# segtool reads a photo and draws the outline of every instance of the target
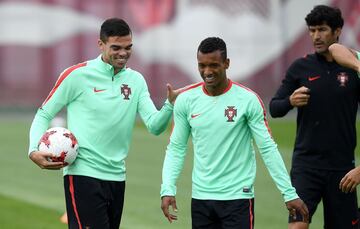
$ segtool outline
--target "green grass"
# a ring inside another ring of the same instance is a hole
[[[59,218],[65,210],[61,171],[54,171],[42,170],[29,160],[27,156],[28,132],[31,121],[22,119],[4,119],[0,120],[0,174],[0,228],[20,229],[59,228],[68,228],[59,223]],[[160,199],[159,195],[161,179],[161,172],[164,155],[164,150],[168,142],[169,131],[157,137],[151,135],[141,126],[135,128],[130,154],[127,160],[127,184],[123,218],[121,228],[126,229],[158,229],[167,228],[178,229],[191,228],[190,211],[192,152],[188,153],[184,170],[178,183],[178,189],[177,202],[179,210],[179,220],[170,226],[162,214],[160,207]],[[262,162],[259,158],[255,188],[256,199],[255,206],[255,222],[256,228],[278,229],[287,227],[287,211],[281,196]],[[289,170],[295,131],[295,123],[291,120],[276,122],[271,119],[270,124],[274,138],[278,144],[287,167]],[[322,207],[320,206],[313,220],[312,228],[322,228]]]
[[[46,229],[57,229],[66,228],[59,220],[59,213],[58,211],[42,207],[12,198],[10,198],[0,195],[0,201],[1,205],[0,210],[0,228],[9,229],[23,229],[27,228]]]

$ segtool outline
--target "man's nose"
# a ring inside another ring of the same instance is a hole
[[[319,31],[315,31],[314,34],[314,39],[319,39],[320,37],[320,32]]]
[[[212,74],[212,70],[208,67],[205,67],[204,70],[204,75],[207,76],[208,76]]]
[[[119,51],[118,49],[118,53],[117,51],[118,55],[122,56],[126,56],[127,54],[126,50],[124,49],[120,49]]]

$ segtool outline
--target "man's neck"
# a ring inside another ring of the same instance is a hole
[[[320,53],[315,53],[318,55],[322,57],[328,62],[333,62],[334,60],[330,52],[327,50],[327,51]]]
[[[209,87],[211,88],[206,87],[206,84],[205,87],[206,90],[210,96],[217,96],[223,94],[224,92],[227,88],[230,82],[229,79],[226,79],[226,82],[225,82],[217,87]]]

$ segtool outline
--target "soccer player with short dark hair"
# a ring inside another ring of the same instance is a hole
[[[194,163],[192,179],[192,201],[191,206],[192,228],[197,229],[228,229],[233,228],[252,229],[254,225],[254,185],[256,169],[255,151],[253,147],[253,140],[255,140],[263,160],[282,195],[290,212],[294,212],[295,209],[303,214],[306,222],[308,214],[306,206],[298,196],[295,189],[291,185],[289,176],[277,147],[270,133],[263,104],[258,95],[249,89],[227,78],[226,72],[230,64],[230,60],[227,56],[226,45],[222,39],[215,37],[208,37],[200,43],[197,53],[198,69],[203,81],[188,87],[178,97],[174,106],[174,125],[163,166],[161,192],[162,202],[161,207],[166,218],[171,222],[177,219],[176,215],[169,213],[169,206],[176,210],[176,182],[182,169],[187,149],[187,144],[190,134],[194,145]]]
[[[104,21],[101,27],[98,43],[101,53],[97,58],[68,68],[59,77],[55,85],[35,116],[30,131],[29,157],[40,167],[46,169],[58,169],[63,168],[64,178],[64,185],[69,228],[85,228],[118,229],[120,224],[124,200],[126,171],[125,160],[128,154],[131,136],[138,113],[149,131],[157,135],[165,130],[172,115],[173,103],[178,93],[168,84],[168,99],[160,111],[156,109],[150,97],[144,77],[138,72],[127,67],[126,64],[132,53],[132,34],[129,26],[124,20],[117,18],[111,18]],[[62,162],[50,162],[46,159],[52,155],[38,151],[37,146],[40,138],[48,127],[50,122],[63,107],[67,107],[67,117],[68,129],[73,132],[79,142],[79,151],[75,162],[67,166]]]
[[[309,223],[303,222],[299,213],[296,217],[289,217],[289,228],[296,229],[307,229],[318,204],[322,199],[324,210],[324,229],[349,229],[358,228],[359,223],[358,214],[357,197],[356,192],[348,192],[347,182],[345,187],[340,184],[342,178],[355,166],[354,153],[356,145],[356,116],[360,99],[360,80],[355,70],[341,66],[334,60],[334,56],[329,52],[329,46],[338,42],[344,22],[339,9],[323,5],[319,5],[314,7],[305,19],[313,45],[316,53],[298,59],[289,67],[280,87],[270,102],[270,112],[273,117],[282,117],[295,107],[297,108],[297,130],[290,175],[297,192],[309,208],[310,218]]]

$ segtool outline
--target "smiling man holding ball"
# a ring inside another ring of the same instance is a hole
[[[30,131],[29,158],[42,169],[58,169],[63,168],[66,203],[69,224],[69,228],[85,228],[118,229],[121,221],[124,199],[126,173],[125,160],[129,151],[130,142],[137,115],[138,113],[149,131],[157,136],[165,130],[172,115],[173,105],[179,90],[173,90],[171,84],[167,86],[168,99],[160,111],[157,110],[152,101],[144,78],[140,73],[127,67],[126,64],[132,53],[132,33],[129,26],[124,20],[117,18],[112,18],[106,20],[101,26],[98,44],[101,54],[95,59],[75,65],[65,70],[58,79],[55,85],[35,116]],[[67,107],[67,118],[68,128],[77,138],[79,145],[78,155],[74,163],[67,166],[64,162],[53,162],[46,160],[53,154],[38,151],[38,143],[42,135],[48,127],[50,122],[63,107]]]

